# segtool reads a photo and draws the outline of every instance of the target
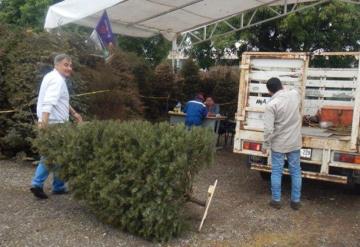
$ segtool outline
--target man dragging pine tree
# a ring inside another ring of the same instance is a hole
[[[76,122],[78,123],[82,122],[82,117],[70,106],[68,89],[66,83],[66,78],[71,76],[72,70],[72,60],[67,54],[60,54],[54,57],[54,70],[53,70],[45,75],[42,81],[38,97],[37,106],[38,127],[42,129],[46,128],[49,124],[57,124],[69,121],[69,112],[74,117]],[[47,199],[48,197],[43,190],[43,186],[45,181],[49,175],[49,172],[45,165],[46,157],[41,157],[40,161],[36,169],[32,182],[31,192],[39,199]],[[52,194],[63,194],[68,192],[64,182],[57,176],[55,171],[53,180],[52,189]]]

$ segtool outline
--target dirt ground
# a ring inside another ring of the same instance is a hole
[[[209,214],[200,234],[197,230],[203,212],[203,208],[194,204],[187,204],[189,215],[190,229],[177,239],[165,244],[154,244],[122,232],[117,229],[101,223],[90,213],[84,205],[72,199],[71,195],[51,195],[48,200],[40,201],[35,199],[29,191],[29,183],[34,170],[33,166],[25,163],[10,161],[0,161],[0,246],[250,246],[360,246],[360,195],[348,190],[344,186],[307,180],[303,181],[303,206],[300,211],[293,211],[289,205],[289,197],[290,185],[288,180],[283,185],[283,208],[279,210],[271,209],[267,204],[270,197],[269,182],[262,180],[257,172],[248,170],[245,159],[239,155],[231,153],[231,150],[218,151],[215,165],[201,172],[195,185],[194,193],[197,198],[205,199],[208,186],[218,179],[218,185]],[[48,193],[50,188],[48,183],[45,188]]]

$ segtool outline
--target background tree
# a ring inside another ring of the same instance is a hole
[[[171,43],[167,40],[161,35],[159,35],[149,38],[141,38],[131,37],[119,35],[118,40],[119,47],[125,51],[134,52],[138,55],[144,57],[147,62],[154,67],[163,61],[168,55],[171,48]]]
[[[219,51],[216,51],[213,45],[213,42],[209,41],[203,43],[201,43],[191,48],[187,51],[184,51],[190,55],[190,57],[197,60],[200,68],[208,69],[209,68],[214,65],[215,65],[216,61],[220,55],[219,56]]]
[[[201,91],[202,87],[201,88],[201,83],[199,71],[199,66],[191,59],[189,59],[184,62],[179,74],[180,74],[180,77],[179,77],[177,82],[182,89],[182,95],[180,95],[180,98],[185,102],[188,100],[193,99],[197,93]]]
[[[143,103],[140,97],[136,77],[134,73],[137,67],[141,67],[145,61],[134,54],[125,52],[119,50],[115,50],[112,60],[107,63],[102,59],[89,60],[94,63],[92,66],[87,65],[79,67],[77,72],[81,75],[83,80],[86,81],[87,87],[87,91],[91,92],[95,92],[104,90],[108,90],[109,92],[92,95],[86,98],[86,102],[88,106],[88,114],[93,118],[104,120],[107,119],[119,119],[124,120],[137,119],[142,117]]]
[[[47,9],[54,2],[51,0],[0,0],[0,22],[3,23],[13,24],[24,27],[29,27],[33,28],[37,30],[42,30],[44,22]]]
[[[97,118],[104,119],[114,118],[119,119],[127,119],[138,118],[142,116],[142,103],[138,91],[137,78],[134,73],[136,69],[146,65],[143,60],[132,54],[116,51],[114,58],[110,63],[105,64],[104,60],[92,55],[94,53],[93,48],[84,42],[84,37],[73,32],[67,33],[62,32],[61,35],[44,32],[37,33],[7,25],[0,25],[0,75],[0,111],[9,110],[14,110],[14,112],[0,113],[0,152],[11,156],[20,151],[30,153],[29,137],[33,136],[33,130],[36,112],[36,100],[42,78],[53,66],[53,58],[56,53],[63,52],[67,53],[72,57],[75,74],[67,81],[70,95],[107,89],[112,91],[106,94],[97,94],[86,97],[71,97],[71,103],[74,107],[85,115],[87,119]]]
[[[296,51],[313,51],[318,49],[322,49],[326,51],[340,51],[349,50],[351,51],[360,49],[360,6],[337,1],[333,1],[326,5],[308,9],[301,13],[292,14],[280,23],[280,39],[285,49],[290,49]]]
[[[176,78],[172,71],[172,67],[167,61],[156,66],[155,70],[153,72],[151,79],[147,81],[143,88],[139,87],[143,95],[143,99],[145,107],[145,115],[147,119],[154,120],[162,120],[167,119],[167,112],[173,107],[175,100],[174,100],[177,90],[174,78]]]
[[[233,118],[236,111],[239,80],[239,71],[238,67],[224,66],[214,66],[209,69],[211,70],[201,73],[201,89],[205,94],[207,96],[211,96],[214,98],[215,102],[220,104],[220,110],[221,114],[230,117],[228,118]]]
[[[327,51],[358,51],[360,48],[360,5],[335,1],[331,2],[313,7],[287,16],[283,18],[278,19],[247,29],[214,39],[211,44],[216,51],[215,56],[206,56],[207,51],[203,49],[202,45],[192,47],[190,52],[194,54],[202,68],[206,68],[205,64],[220,64],[225,63],[219,58],[226,48],[239,55],[244,51],[250,50],[269,51],[315,51],[319,49]],[[255,17],[254,21],[273,16],[273,12],[265,8],[259,9],[258,13]],[[330,58],[330,63],[334,66],[339,66],[353,61],[341,61],[337,60],[332,62]],[[233,18],[228,21],[234,25],[238,25],[241,18]],[[220,26],[218,30],[227,29],[226,25]],[[315,64],[324,65],[324,62],[314,62]],[[238,47],[234,46],[237,41]],[[211,58],[213,62],[208,61]]]

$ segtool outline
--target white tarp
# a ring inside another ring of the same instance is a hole
[[[84,26],[91,27],[95,27],[104,10],[106,10],[111,21],[113,32],[125,35],[139,37],[149,37],[160,33],[164,35],[167,39],[172,40],[176,34],[190,30],[242,12],[266,4],[282,4],[284,1],[262,0],[94,0],[65,0],[50,7],[47,14],[44,29],[52,29],[70,23],[75,23]],[[306,2],[310,0],[288,0],[287,3],[296,2]]]

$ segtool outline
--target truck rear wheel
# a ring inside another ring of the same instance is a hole
[[[347,190],[348,190],[355,194],[360,195],[360,175],[359,177],[358,172],[354,172],[348,176],[348,184],[346,186]]]
[[[271,177],[271,173],[265,172],[260,171],[259,173],[261,178],[265,181],[270,181]]]
[[[347,185],[346,183],[346,190],[352,194],[360,195],[360,184],[351,182],[350,181]]]

